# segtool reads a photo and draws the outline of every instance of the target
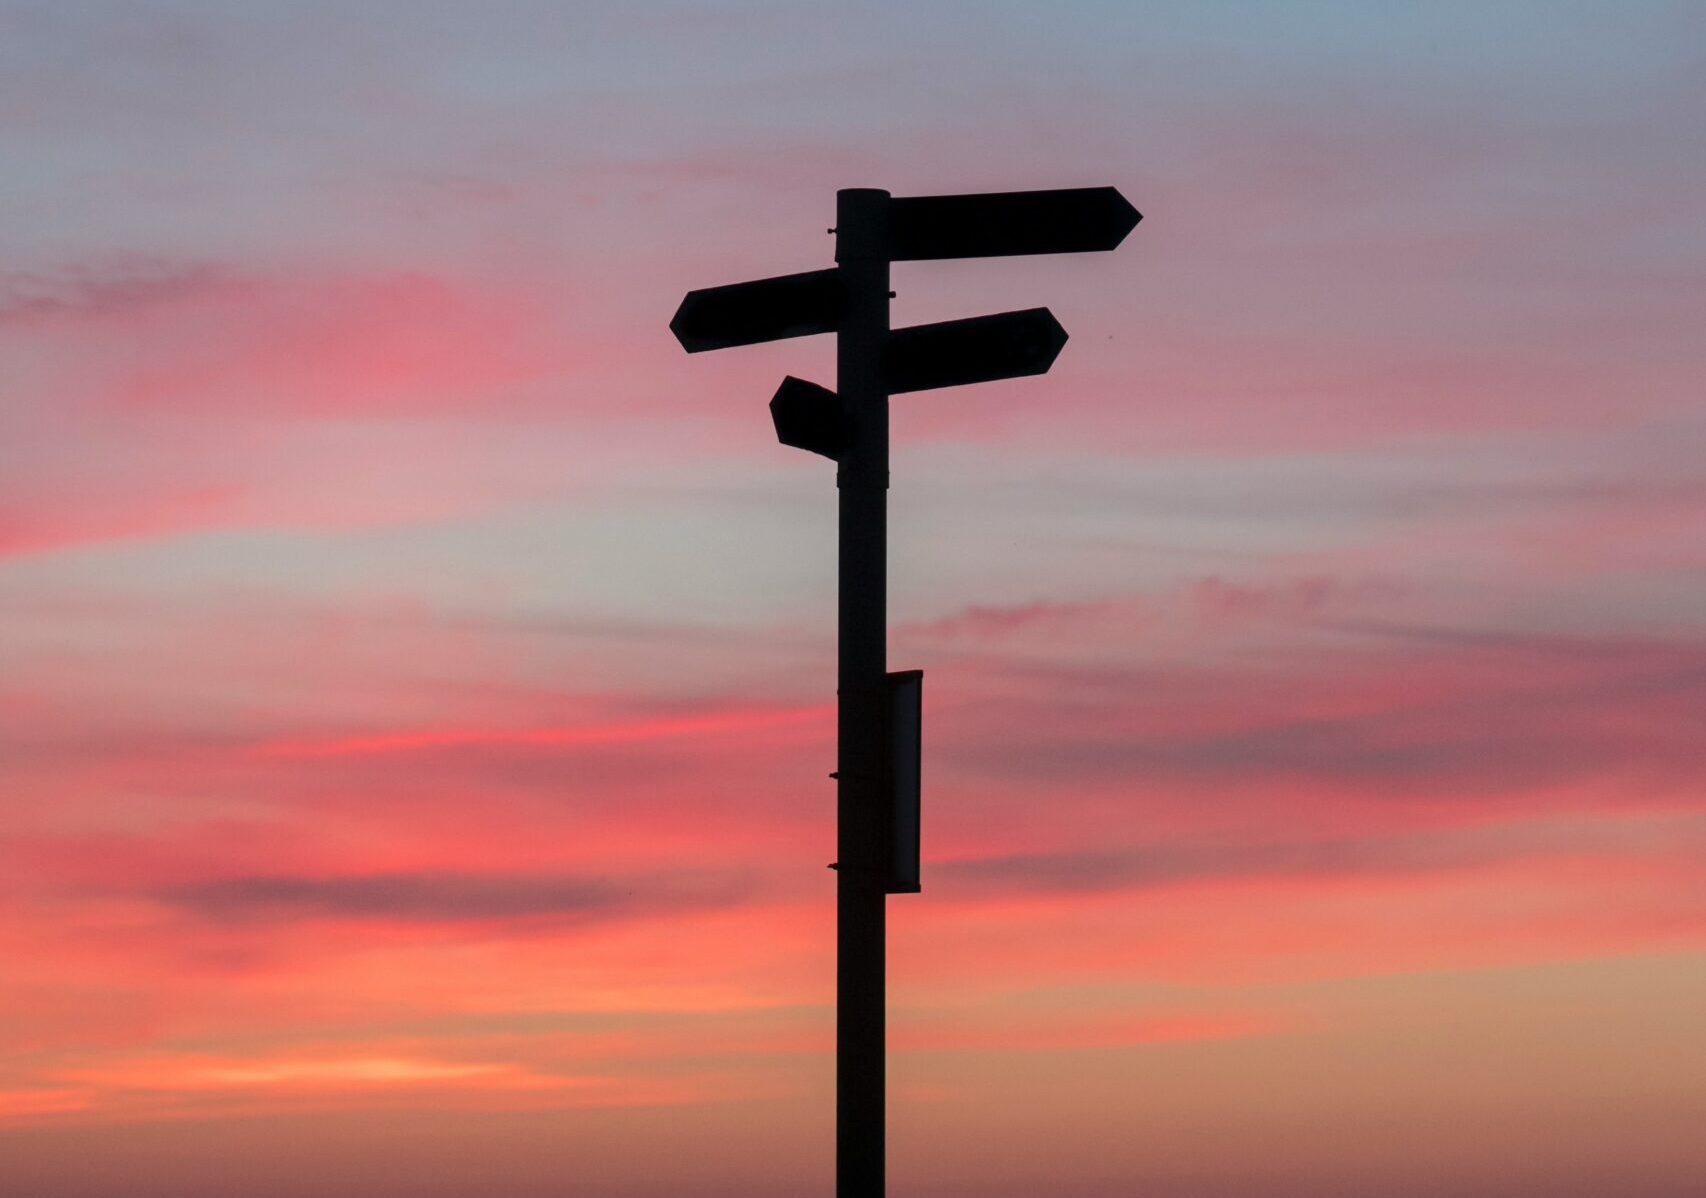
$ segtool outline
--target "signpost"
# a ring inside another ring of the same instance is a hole
[[[838,1198],[882,1198],[885,1185],[885,992],[886,894],[919,891],[918,848],[921,671],[886,671],[886,499],[889,461],[888,397],[895,394],[1047,372],[1066,340],[1066,332],[1045,308],[889,330],[889,268],[892,261],[1113,250],[1136,225],[1141,215],[1112,187],[1022,192],[897,198],[875,188],[838,191],[835,268],[689,292],[669,326],[686,351],[696,352],[826,332],[838,333],[836,390],[788,376],[770,403],[779,441],[836,460],[839,497],[837,832],[837,946],[836,1177]]]

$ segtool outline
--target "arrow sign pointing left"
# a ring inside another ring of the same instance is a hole
[[[844,301],[844,288],[836,268],[691,291],[686,295],[669,326],[685,350],[692,353],[807,335],[832,332],[838,328]]]
[[[890,333],[883,354],[883,374],[886,390],[892,394],[1046,373],[1068,338],[1066,332],[1046,307],[904,328]]]
[[[769,404],[778,439],[782,444],[811,451],[837,460],[851,435],[850,421],[837,395],[828,388],[787,375]]]

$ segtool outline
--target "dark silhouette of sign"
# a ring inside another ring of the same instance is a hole
[[[1113,187],[901,198],[890,201],[890,260],[917,260],[1114,250],[1141,219],[1141,214]]]
[[[883,355],[883,379],[889,393],[901,393],[1046,373],[1067,341],[1067,334],[1046,307],[904,328],[890,333]]]
[[[921,821],[921,705],[922,669],[888,673],[889,772],[892,779],[891,825],[888,837],[892,853],[888,868],[887,893],[920,893]]]
[[[838,396],[832,391],[817,384],[787,375],[769,405],[778,439],[782,444],[806,450],[836,459],[846,444],[850,431],[850,422]]]
[[[906,392],[1047,372],[1066,341],[1066,333],[1044,307],[890,331],[890,263],[903,260],[1112,250],[1141,219],[1115,188],[1106,188],[902,198],[874,189],[843,189],[837,193],[836,268],[689,292],[669,326],[685,349],[693,352],[831,331],[838,333],[836,390],[787,376],[770,404],[779,441],[834,459],[838,465],[837,827],[836,1188],[837,1198],[882,1198],[885,1189],[886,1017],[886,895],[920,891],[921,671],[886,671],[886,557],[889,396]]]
[[[669,326],[681,345],[691,353],[836,331],[845,293],[838,270],[828,269],[692,291],[685,296]]]

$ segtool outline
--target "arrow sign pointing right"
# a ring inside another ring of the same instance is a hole
[[[669,326],[683,347],[691,353],[757,343],[777,339],[836,331],[844,302],[844,289],[837,269],[827,269],[691,291],[686,295]]]
[[[890,259],[914,260],[1114,250],[1142,217],[1115,187],[1088,188],[897,198],[890,202]]]
[[[893,394],[1046,373],[1068,338],[1066,332],[1046,307],[904,328],[890,333],[884,350],[883,371],[886,391]]]

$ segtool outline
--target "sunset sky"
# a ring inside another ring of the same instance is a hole
[[[1706,8],[1693,2],[1165,3],[1112,0],[165,3],[0,2],[0,1194],[22,1198],[828,1198],[832,1181],[835,493],[830,462],[776,445],[765,404],[785,373],[834,384],[829,337],[688,357],[666,328],[686,290],[831,265],[835,189],[879,186],[900,195],[1113,184],[1146,216],[1116,254],[897,264],[896,325],[1048,305],[1072,337],[1049,375],[895,399],[889,664],[925,670],[923,894],[890,900],[890,1191],[899,1198],[1686,1198],[1706,1169]]]

